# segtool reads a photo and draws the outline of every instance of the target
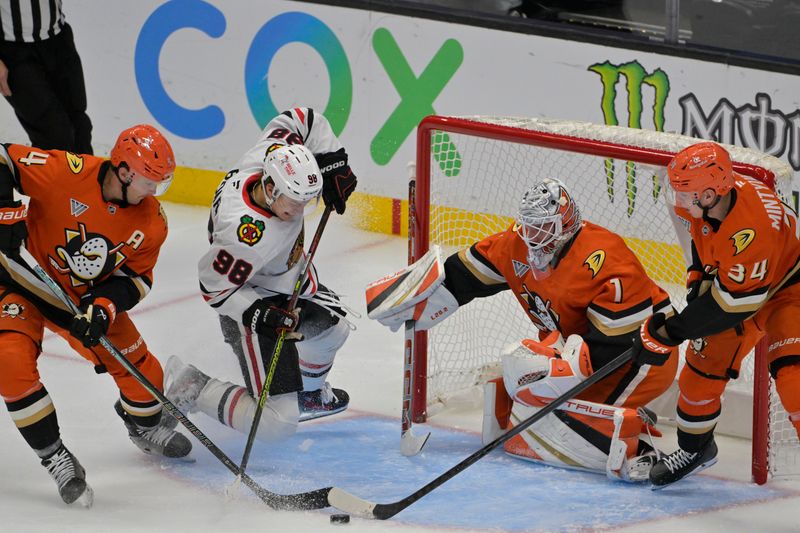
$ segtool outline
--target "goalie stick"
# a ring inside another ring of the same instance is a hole
[[[282,350],[287,331],[283,328],[275,344],[268,371],[258,401],[239,469],[242,474],[244,474],[254,442],[262,413],[275,372],[278,360]],[[334,205],[330,204],[325,207],[309,249],[305,262],[296,281],[287,309],[292,313],[297,302],[304,278],[314,256],[320,240]]]
[[[226,467],[234,474],[266,504],[275,510],[309,510],[320,509],[330,506],[328,497],[331,487],[290,495],[282,495],[266,490],[246,474],[198,428],[122,354],[118,350],[106,337],[102,336],[100,340],[101,345],[149,392],[161,403],[164,409],[186,427],[197,440],[202,444]],[[19,257],[22,261],[20,264],[33,270],[39,279],[47,285],[52,293],[67,306],[72,313],[78,313],[79,309],[62,288],[38,263],[26,248],[21,248]],[[350,497],[345,491],[339,490],[343,497]],[[17,261],[6,255],[9,260]]]
[[[352,515],[383,520],[391,518],[460,473],[502,444],[523,431],[555,410],[560,406],[612,373],[631,360],[634,351],[630,348],[621,354],[580,383],[570,389],[537,412],[507,432],[483,447],[407,497],[393,503],[385,504],[371,502],[354,496],[340,489],[331,488],[327,498],[333,506]]]
[[[404,361],[403,392],[401,418],[401,435],[400,446],[401,454],[405,456],[413,456],[420,452],[427,442],[430,436],[430,432],[420,436],[413,435],[411,414],[412,406],[412,396],[415,379],[415,347],[416,335],[415,324],[413,320],[405,321],[404,336]],[[411,171],[409,182],[408,211],[408,262],[410,266],[414,261],[417,227],[415,199],[416,188],[415,169],[413,164],[409,165]]]

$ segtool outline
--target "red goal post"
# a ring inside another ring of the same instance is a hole
[[[676,134],[578,122],[518,117],[460,117],[428,116],[418,126],[415,199],[415,225],[408,230],[414,246],[412,261],[422,256],[433,243],[441,245],[446,256],[510,225],[523,191],[538,178],[555,177],[566,183],[586,218],[619,233],[639,257],[651,277],[669,292],[674,305],[680,310],[685,304],[684,275],[688,233],[681,237],[661,199],[664,168],[676,152],[701,140]],[[469,395],[486,379],[499,375],[499,356],[504,345],[533,334],[533,326],[508,292],[471,302],[430,332],[416,332],[411,416],[415,422],[424,422],[438,404],[445,404],[453,397]],[[776,398],[766,366],[757,349],[747,368],[743,367],[744,386],[753,390],[753,480],[763,484],[770,473],[776,474],[781,449],[800,474],[797,439]],[[736,172],[756,178],[781,191],[789,191],[793,171],[787,163],[757,151],[728,145]]]

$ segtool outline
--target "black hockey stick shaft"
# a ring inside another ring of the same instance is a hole
[[[264,407],[268,397],[268,392],[273,380],[278,360],[282,351],[287,332],[284,328],[280,333],[276,341],[270,362],[270,366],[260,393],[253,420],[248,435],[239,470],[243,474],[246,469],[260,422]],[[296,281],[288,306],[290,312],[294,311],[301,290],[303,281],[310,266],[333,208],[332,204],[328,204],[324,210],[309,248],[305,261]]]
[[[633,355],[633,349],[628,349],[623,353],[583,381],[567,391],[518,425],[466,458],[456,465],[410,495],[396,502],[387,504],[374,503],[355,497],[335,488],[331,490],[329,498],[332,505],[344,511],[361,516],[385,520],[394,516],[460,473],[499,446],[523,431],[593,385],[617,370],[630,361]]]
[[[102,336],[100,340],[101,345],[155,398],[160,402],[165,410],[182,424],[221,462],[234,474],[241,477],[242,481],[265,503],[274,509],[287,510],[298,510],[321,509],[329,506],[328,497],[331,487],[294,495],[280,495],[266,490],[246,474],[198,428],[115,347],[106,337]],[[66,306],[74,313],[78,313],[79,309],[58,283],[41,267],[27,249],[20,248],[22,263],[33,269],[35,273]]]

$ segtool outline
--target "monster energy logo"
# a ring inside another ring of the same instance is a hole
[[[592,65],[587,69],[600,75],[603,88],[603,93],[601,103],[605,124],[610,125],[620,125],[616,108],[617,94],[617,87],[620,77],[624,77],[627,94],[627,109],[628,117],[627,126],[633,128],[641,128],[644,108],[643,86],[653,87],[654,95],[652,110],[652,119],[655,131],[664,131],[666,101],[670,90],[669,78],[665,72],[658,68],[650,74],[637,61],[616,65],[606,62]],[[630,218],[634,211],[637,192],[636,177],[636,165],[628,160],[625,164],[625,194],[627,201],[627,213]],[[609,198],[613,203],[614,197],[615,161],[608,157],[604,162],[604,170]],[[653,186],[653,201],[657,200],[660,190],[660,184],[656,176],[652,176]]]

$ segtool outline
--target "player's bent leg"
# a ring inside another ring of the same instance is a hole
[[[714,465],[717,461],[718,450],[712,433],[721,414],[721,397],[728,380],[726,376],[714,375],[703,372],[691,364],[693,352],[690,354],[679,378],[679,396],[677,410],[677,420],[678,450],[661,458],[650,472],[650,480],[655,488],[662,488],[685,477],[699,472]]]
[[[38,346],[28,335],[15,331],[1,331],[0,336],[0,394],[4,399],[8,412],[24,439],[40,458],[42,464],[56,483],[60,496],[65,503],[70,504],[77,502],[86,507],[92,506],[93,491],[86,481],[85,471],[75,457],[66,449],[61,440],[55,407],[44,385],[40,382],[36,362],[39,352]]]
[[[303,390],[298,393],[298,398],[301,422],[341,412],[347,408],[349,403],[349,395],[344,390],[331,387],[326,378],[333,364],[335,356],[349,335],[349,329],[342,320],[313,337],[307,338],[297,343],[297,347],[303,383]]]
[[[185,364],[175,355],[168,360],[165,370],[166,395],[184,413],[199,411],[244,434],[249,434],[258,402],[242,386],[212,378],[194,366]],[[262,442],[277,442],[291,437],[296,431],[299,413],[296,393],[288,393],[268,397],[256,435],[257,439]],[[178,423],[168,415],[163,423],[173,427]]]
[[[122,420],[128,432],[130,440],[145,453],[171,458],[183,458],[188,456],[192,448],[191,442],[186,436],[159,424],[162,416],[162,406],[143,385],[101,346],[91,350],[86,348],[67,335],[71,345],[85,358],[96,361],[112,376],[120,391],[119,399],[114,405],[115,411]],[[163,371],[157,358],[150,353],[143,339],[127,313],[120,313],[107,334],[108,339],[137,369],[149,382],[161,390],[163,382]]]

